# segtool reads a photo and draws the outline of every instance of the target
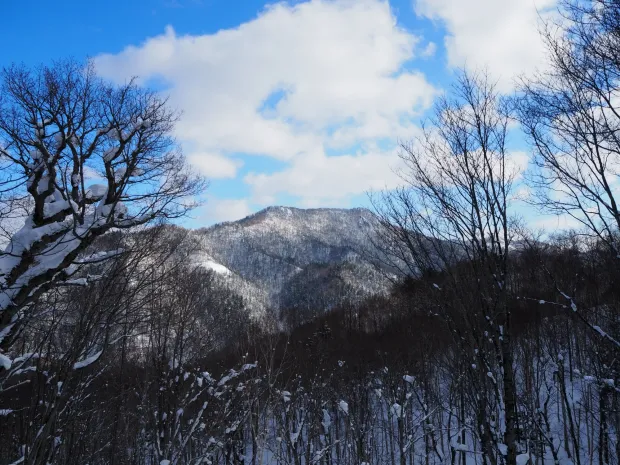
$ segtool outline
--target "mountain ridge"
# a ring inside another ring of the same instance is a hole
[[[306,209],[283,206],[271,206],[236,221],[229,221],[198,229],[195,233],[201,242],[211,268],[215,270],[226,270],[246,283],[244,298],[266,308],[296,307],[298,302],[308,306],[324,306],[323,311],[344,301],[359,301],[371,295],[388,291],[390,284],[383,269],[370,258],[373,247],[372,238],[380,222],[370,210],[363,208],[316,208]],[[319,303],[311,295],[320,294],[322,289],[304,286],[304,280],[330,289],[329,298]]]

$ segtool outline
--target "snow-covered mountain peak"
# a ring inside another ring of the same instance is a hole
[[[340,237],[342,245],[347,245],[352,241],[356,243],[366,242],[367,236],[377,224],[377,220],[373,213],[363,208],[346,209],[338,208],[322,208],[304,209],[281,206],[268,207],[238,221],[219,224],[207,229],[213,232],[218,231],[224,231],[228,234],[240,231],[249,236],[260,235],[267,232],[271,234],[280,234],[290,238],[296,236],[303,236],[307,238],[326,239],[330,242],[337,241]]]
[[[280,306],[283,297],[291,287],[299,288],[299,283],[294,281],[297,275],[311,280],[316,274],[329,275],[332,279],[344,281],[347,286],[357,289],[356,295],[362,296],[387,289],[388,284],[377,268],[367,257],[367,250],[373,246],[371,238],[379,222],[372,212],[363,208],[346,209],[332,208],[303,209],[283,206],[271,206],[238,221],[218,224],[196,231],[210,259],[210,267],[215,269],[214,264],[220,265],[217,270],[226,270],[247,281],[268,296],[268,305]],[[286,295],[287,306],[291,301],[291,295]]]

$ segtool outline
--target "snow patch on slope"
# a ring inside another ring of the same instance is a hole
[[[202,266],[215,272],[222,275],[227,276],[232,274],[231,269],[230,271],[227,267],[210,259],[205,259],[201,264]]]

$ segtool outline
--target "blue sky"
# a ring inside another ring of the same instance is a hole
[[[0,59],[2,67],[16,61],[34,65],[69,56],[80,59],[92,57],[103,77],[121,82],[136,74],[144,85],[158,86],[183,114],[176,134],[191,162],[211,180],[204,207],[196,211],[189,225],[204,225],[219,221],[237,219],[270,204],[306,207],[330,206],[353,207],[367,204],[366,191],[397,185],[395,141],[412,138],[434,99],[449,86],[456,66],[487,67],[503,92],[511,92],[515,75],[530,72],[541,63],[542,48],[536,32],[538,14],[552,10],[556,0],[347,0],[315,0],[265,4],[261,1],[177,0],[39,1],[5,2],[1,8],[5,19],[0,35]],[[514,159],[524,168],[522,153]]]

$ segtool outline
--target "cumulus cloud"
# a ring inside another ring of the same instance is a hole
[[[416,14],[444,22],[448,34],[445,39],[449,65],[455,67],[468,66],[474,68],[488,68],[492,76],[499,80],[500,89],[506,91],[512,88],[514,78],[523,73],[527,74],[544,65],[544,47],[538,33],[539,20],[549,19],[558,0],[414,0]]]
[[[529,163],[530,158],[528,153],[521,151],[513,151],[506,154],[506,164],[505,168],[507,176],[512,176],[516,180],[520,180],[523,174],[527,168]]]
[[[340,205],[345,205],[352,196],[361,194],[370,189],[394,188],[399,182],[399,178],[395,172],[401,161],[396,151],[387,152],[373,151],[364,154],[330,157],[321,152],[308,154],[295,160],[288,169],[272,174],[248,174],[244,180],[251,185],[255,198],[262,203],[267,203],[282,192],[299,198],[301,206],[310,207]]]
[[[573,217],[567,214],[560,215],[540,215],[532,221],[534,229],[538,229],[543,230],[550,234],[556,233],[572,229],[580,229],[584,226],[582,223]]]
[[[207,35],[179,35],[171,28],[137,46],[129,46],[119,53],[97,56],[95,62],[100,75],[121,82],[136,74],[147,84],[155,82],[170,95],[171,103],[184,112],[176,133],[193,163],[211,177],[233,178],[240,165],[232,159],[238,154],[267,156],[287,163],[283,171],[271,174],[253,173],[245,177],[257,196],[268,197],[278,192],[301,196],[307,203],[320,199],[330,203],[353,193],[362,192],[376,184],[377,176],[389,176],[385,168],[393,157],[391,151],[370,153],[359,148],[382,139],[408,136],[412,130],[412,121],[430,106],[437,91],[420,72],[408,65],[413,58],[429,54],[433,49],[423,47],[419,38],[399,26],[388,3],[380,0],[313,0],[295,5],[277,4],[266,8],[257,18],[238,27]],[[326,155],[334,146],[348,154],[336,157]],[[347,183],[342,183],[338,171],[343,173]]]
[[[235,221],[245,217],[252,213],[253,210],[250,205],[247,199],[225,199],[210,197],[203,208],[200,216],[205,220],[209,222],[214,222]]]
[[[436,44],[433,42],[429,42],[424,48],[421,53],[421,57],[422,56],[426,58],[434,56],[436,52],[437,48]]]
[[[192,152],[188,160],[202,172],[202,173],[211,178],[235,178],[238,170],[243,164],[241,160],[239,160],[223,156],[217,153],[199,152]]]

